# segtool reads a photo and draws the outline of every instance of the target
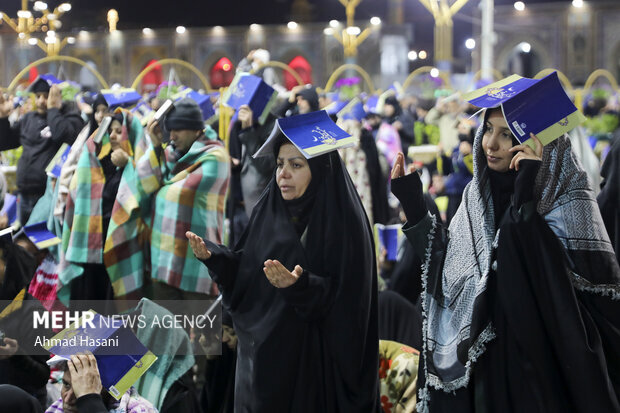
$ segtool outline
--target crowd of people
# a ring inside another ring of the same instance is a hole
[[[147,347],[165,343],[175,357],[163,357],[117,401],[102,386],[95,356],[80,353],[50,370],[49,357],[26,354],[15,337],[20,320],[0,313],[0,411],[19,412],[477,412],[620,412],[620,227],[620,107],[590,99],[584,110],[591,120],[605,115],[616,119],[615,126],[601,136],[582,125],[545,146],[532,134],[529,146],[514,137],[500,109],[478,110],[455,92],[421,96],[392,89],[377,95],[322,93],[309,84],[280,91],[280,98],[263,120],[245,104],[225,127],[205,121],[200,105],[189,97],[178,99],[162,118],[143,119],[138,113],[109,103],[102,93],[82,94],[75,100],[63,100],[60,88],[40,77],[26,89],[32,95],[17,105],[12,97],[0,95],[0,151],[23,147],[16,171],[17,224],[2,216],[0,226],[25,226],[42,222],[62,243],[40,249],[21,231],[0,240],[0,299],[9,302],[58,300],[67,307],[79,300],[107,301],[109,313],[120,311],[116,300],[140,299],[137,311],[149,315],[168,312],[156,300],[211,300],[221,295],[223,307],[222,355],[204,357],[205,338],[199,331],[135,332]],[[281,127],[283,120],[303,126],[303,117],[324,110],[338,127],[354,138],[352,146],[308,156]],[[400,227],[394,252],[379,241],[378,228]],[[45,169],[65,143],[69,146],[59,174],[51,177]],[[247,69],[259,67],[266,51],[257,49],[243,61]],[[154,112],[163,103],[155,94],[142,99]],[[271,69],[258,73],[271,85],[278,80]],[[3,198],[10,188],[1,180]]]

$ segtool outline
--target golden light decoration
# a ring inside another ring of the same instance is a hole
[[[33,11],[42,15],[39,17],[35,17],[32,11],[28,10],[28,0],[22,0],[22,7],[17,13],[17,18],[10,18],[6,13],[0,12],[0,25],[5,23],[15,31],[18,35],[19,39],[26,41],[30,45],[37,45],[50,56],[58,55],[61,49],[68,43],[67,39],[62,40],[56,35],[55,31],[61,28],[62,24],[59,19],[65,13],[71,10],[71,4],[66,2],[61,4],[51,11],[48,8],[47,2],[39,1],[35,1],[33,7]],[[42,32],[46,33],[45,41],[30,36],[37,32]]]
[[[452,39],[453,21],[452,17],[470,0],[418,0],[432,15],[435,21],[434,38],[435,50],[434,55],[436,61],[452,61],[453,57],[453,46]]]
[[[116,9],[110,9],[107,14],[107,20],[109,24],[109,32],[111,33],[116,31],[117,29],[117,24],[119,20],[119,15]]]
[[[345,57],[353,57],[357,56],[357,49],[373,30],[378,27],[381,23],[380,19],[376,17],[371,18],[371,27],[368,27],[362,30],[357,26],[354,25],[354,20],[355,10],[361,1],[362,0],[339,0],[340,2],[345,8],[347,19],[347,24],[341,31],[337,30],[339,22],[335,20],[330,21],[330,26],[323,31],[327,35],[333,35],[343,47]]]

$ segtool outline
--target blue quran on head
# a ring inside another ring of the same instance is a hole
[[[171,97],[175,102],[179,100],[187,97],[192,99],[197,103],[201,110],[204,122],[206,121],[215,115],[215,111],[211,103],[210,95],[197,92],[190,88],[185,88]]]
[[[556,71],[549,75],[541,79],[531,79],[513,75],[500,81],[485,86],[464,96],[465,100],[476,106],[483,108],[501,108],[505,119],[513,135],[522,143],[527,141],[528,145],[533,146],[533,142],[528,140],[533,132],[544,146],[581,124],[585,118],[572,102],[563,89]]]
[[[131,106],[135,104],[141,100],[141,96],[135,89],[127,88],[119,88],[117,89],[105,89],[100,92],[108,104],[110,108],[121,107],[125,108]]]
[[[325,110],[278,119],[270,136],[253,156],[255,157],[266,156],[272,154],[276,139],[281,133],[288,138],[307,159],[312,158],[342,148],[353,146],[357,139],[338,127],[331,119]]]

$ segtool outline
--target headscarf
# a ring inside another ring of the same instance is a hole
[[[96,112],[99,105],[104,105],[109,108],[109,105],[102,94],[98,93],[95,97],[91,105],[92,107],[92,112],[89,116],[89,125],[90,123],[89,137],[97,129],[99,125],[97,123],[94,116]]]
[[[450,240],[447,246],[441,280],[427,280],[427,269],[423,275],[424,291],[422,298],[424,321],[424,353],[427,384],[436,389],[451,392],[468,385],[474,363],[485,350],[485,345],[496,336],[487,314],[473,311],[477,304],[485,300],[493,250],[498,234],[495,222],[495,211],[488,177],[489,172],[482,148],[482,140],[485,130],[484,124],[478,128],[473,148],[474,164],[473,179],[465,189],[462,202],[449,226]],[[613,252],[585,172],[572,153],[569,139],[565,134],[544,147],[541,166],[535,181],[534,198],[537,202],[537,210],[561,242],[572,269],[572,283],[576,289],[620,297],[618,274],[614,269]]]
[[[279,404],[324,403],[338,411],[370,411],[375,405],[378,355],[377,310],[377,277],[372,232],[357,192],[336,151],[311,159],[310,164],[319,163],[322,173],[312,172],[318,188],[310,215],[303,246],[290,217],[274,177],[270,182],[253,210],[247,230],[235,248],[240,259],[233,286],[222,285],[225,306],[231,313],[239,339],[237,389],[250,388],[255,381],[269,377],[271,381],[277,381],[283,388],[267,389],[262,396]],[[288,270],[297,265],[323,279],[329,286],[324,306],[311,314],[304,313],[301,307],[291,307],[283,297],[285,293],[269,284],[262,270],[265,259],[278,259]],[[303,383],[313,388],[294,388],[299,369],[315,371],[324,379],[325,383]],[[283,342],[296,350],[279,356],[283,371],[278,375],[271,374],[264,363],[278,354]],[[302,400],[304,395],[323,395],[325,400]],[[238,401],[257,399],[259,395],[244,394]],[[245,374],[238,369],[255,365],[252,372]],[[218,248],[210,243],[208,248]]]
[[[308,224],[311,214],[310,214],[319,188],[319,184],[323,178],[325,167],[321,163],[320,159],[317,158],[307,159],[311,172],[311,181],[303,194],[298,198],[290,200],[283,200],[289,213],[292,222],[300,238]],[[274,145],[274,156],[277,160],[280,148],[283,144],[292,143],[283,135],[276,137],[277,141]]]
[[[5,275],[3,283],[0,286],[0,300],[12,301],[19,292],[24,288],[28,286],[34,274],[37,265],[33,256],[24,249],[19,246],[14,244],[10,241],[0,239],[0,247],[3,251],[3,257],[5,264]]]
[[[14,413],[42,413],[43,411],[38,400],[20,388],[9,384],[0,385],[0,411]]]
[[[300,96],[305,100],[309,102],[310,110],[312,112],[319,110],[319,100],[318,95],[315,88],[311,87],[309,88],[305,88],[301,90],[298,94]]]

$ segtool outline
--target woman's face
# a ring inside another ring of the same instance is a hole
[[[98,126],[99,125],[100,125],[102,120],[104,116],[107,112],[109,107],[103,104],[99,104],[96,108],[94,115],[94,118]]]
[[[508,151],[513,145],[512,141],[513,136],[500,110],[495,110],[491,111],[485,125],[486,130],[483,136],[482,145],[483,150],[486,157],[489,168],[497,172],[508,172],[510,163],[514,154]]]
[[[120,143],[122,138],[122,127],[121,123],[117,120],[113,120],[110,127],[110,131],[109,134],[112,151],[120,147]]]
[[[281,191],[282,196],[284,200],[292,200],[301,197],[306,190],[311,180],[311,171],[308,163],[299,150],[292,144],[282,144],[280,148],[277,159],[276,182]]]

